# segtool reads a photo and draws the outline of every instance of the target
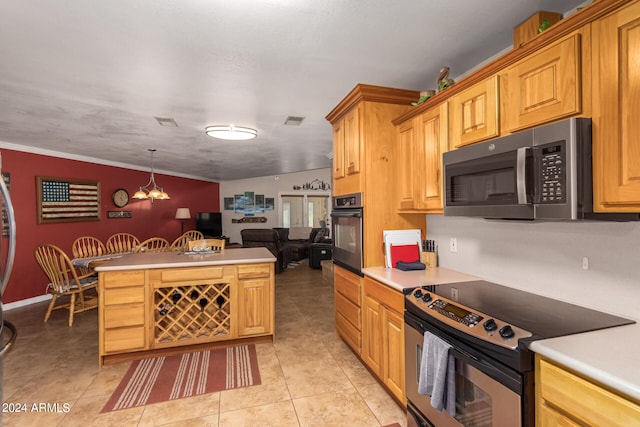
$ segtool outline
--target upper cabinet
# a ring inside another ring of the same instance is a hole
[[[430,109],[397,127],[398,174],[399,184],[398,188],[399,200],[398,211],[403,212],[442,212],[443,207],[442,192],[442,154],[447,151],[448,141],[448,106],[446,102]]]
[[[498,76],[493,76],[453,96],[450,101],[451,130],[450,147],[452,149],[485,140],[499,135],[498,82]]]
[[[408,111],[411,107],[410,103],[419,99],[419,92],[406,90],[359,84],[325,117],[333,125],[333,195],[347,194],[366,191],[367,174],[384,171],[384,167],[377,171],[380,165],[375,155],[388,156],[392,145],[395,129],[390,120]]]
[[[359,123],[360,123],[359,117],[361,108],[357,106],[352,108],[345,116],[333,125],[334,150],[333,153],[333,175],[334,179],[340,179],[350,175],[360,174],[361,143]]]
[[[581,37],[578,32],[558,42],[553,44],[525,58],[506,70],[502,74],[501,91],[500,95],[503,105],[503,122],[507,131],[511,132],[581,113]]]
[[[592,24],[593,43],[593,111],[594,209],[605,212],[638,212],[640,208],[640,124],[638,120],[640,113],[640,2],[635,1]]]

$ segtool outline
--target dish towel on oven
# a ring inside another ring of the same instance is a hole
[[[451,416],[455,416],[455,363],[453,355],[449,353],[452,346],[430,332],[426,331],[424,337],[418,387],[418,393],[431,396],[431,406],[438,411],[446,410]]]

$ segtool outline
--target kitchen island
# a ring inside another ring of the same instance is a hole
[[[128,254],[96,268],[99,278],[99,361],[100,365],[160,354],[213,345],[219,342],[238,341],[272,341],[274,331],[274,256],[265,248],[233,248],[218,253],[200,254],[173,252]]]

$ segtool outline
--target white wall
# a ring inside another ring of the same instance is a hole
[[[481,277],[486,280],[588,307],[640,320],[640,222],[623,223],[605,222],[545,222],[495,221],[476,218],[446,217],[439,215],[427,215],[427,238],[436,240],[439,248],[439,265]],[[458,252],[449,252],[449,241],[451,237],[457,238]],[[582,269],[583,257],[589,257],[589,270]]]
[[[280,226],[278,222],[279,202],[279,194],[285,192],[293,194],[298,193],[316,193],[310,190],[293,190],[294,186],[301,186],[316,179],[331,184],[331,168],[326,168],[300,172],[230,181],[220,183],[220,200],[223,234],[230,238],[230,242],[241,243],[240,231],[245,228],[271,228]],[[255,215],[268,218],[266,223],[232,223],[232,219],[240,219],[244,216],[231,211],[224,210],[224,197],[232,197],[236,194],[242,194],[247,191],[274,198],[275,202],[274,210]],[[332,191],[328,190],[323,192],[318,191],[317,193],[324,193]]]

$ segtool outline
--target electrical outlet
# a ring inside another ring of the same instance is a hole
[[[457,302],[458,300],[458,289],[456,288],[451,288],[451,298],[452,300]]]
[[[583,270],[588,270],[589,268],[589,260],[586,256],[582,258],[582,266]]]
[[[458,247],[457,243],[457,239],[452,237],[451,239],[450,237],[450,252],[454,252],[453,253],[457,252]]]

